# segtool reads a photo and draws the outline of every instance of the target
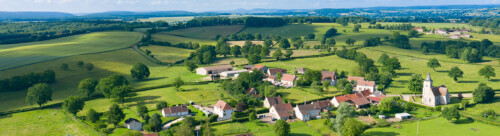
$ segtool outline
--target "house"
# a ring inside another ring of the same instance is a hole
[[[278,82],[278,80],[276,76],[271,75],[269,76],[268,77],[264,79],[264,81],[268,81],[272,83],[273,84],[277,84]]]
[[[399,119],[407,119],[412,117],[410,114],[406,113],[399,113],[395,114],[395,117]]]
[[[330,102],[334,105],[332,106],[338,107],[342,102],[346,102],[356,107],[357,108],[362,108],[369,107],[370,103],[365,96],[364,97],[362,93],[354,93],[356,94],[351,94],[339,96],[334,97]]]
[[[269,115],[274,119],[281,119],[285,120],[290,119],[294,116],[294,110],[291,104],[289,103],[282,103],[280,104],[276,104],[272,106],[269,110]]]
[[[442,85],[437,87],[433,87],[433,82],[431,78],[430,73],[428,73],[427,77],[423,84],[422,99],[422,103],[425,105],[431,106],[433,107],[439,105],[447,105],[450,101],[450,95],[445,85]]]
[[[356,84],[356,86],[355,91],[360,92],[366,90],[370,90],[370,93],[374,93],[372,92],[376,91],[376,86],[375,81],[371,81],[359,80]]]
[[[452,36],[451,34],[449,38],[452,39],[460,39],[461,38],[460,35],[454,34],[452,34]]]
[[[255,66],[253,65],[245,65],[243,68],[246,70],[250,70]]]
[[[280,96],[276,96],[278,97],[265,97],[264,102],[264,107],[268,108],[272,108],[270,107],[276,104],[282,104],[283,102]]]
[[[364,97],[362,98],[352,99],[350,100],[355,107],[359,109],[360,108],[368,108],[370,106],[370,102],[365,98]]]
[[[331,71],[322,71],[322,79],[323,83],[325,81],[329,81],[332,86],[335,86],[337,81],[336,74],[335,72]]]
[[[296,105],[295,109],[294,107],[295,114],[297,118],[303,121],[307,121],[314,117],[320,116],[321,112],[321,108],[316,104],[311,103],[311,104]]]
[[[131,130],[136,130],[141,131],[142,129],[142,124],[139,120],[132,118],[127,118],[129,119],[125,120],[125,127]]]
[[[461,32],[459,31],[451,31],[450,34],[453,35],[461,35]]]
[[[286,69],[276,68],[272,68],[274,69],[268,69],[267,71],[267,75],[271,75],[275,76],[279,73],[285,74],[287,71]]]
[[[258,65],[260,64],[256,65],[252,68],[251,67],[251,71],[255,70],[259,70],[265,73],[266,71],[267,73],[268,68],[264,65]]]
[[[368,99],[370,102],[371,103],[375,105],[378,105],[381,101],[381,100],[387,96],[384,95],[380,95],[376,97],[368,97]]]
[[[297,78],[295,75],[287,74],[283,74],[281,80],[281,85],[287,87],[293,87],[294,85],[294,83]]]
[[[231,71],[225,71],[220,73],[220,75],[226,77],[235,76],[240,73],[244,72],[248,72],[248,70],[235,70]]]
[[[442,36],[448,35],[446,30],[444,29],[437,29],[437,31],[436,29],[434,33],[439,35],[443,35]]]
[[[315,104],[322,110],[329,110],[327,111],[333,110],[333,106],[330,102],[330,100],[326,99],[328,100],[324,100],[312,102],[310,103]]]
[[[471,38],[471,35],[469,34],[463,34],[459,37],[466,39]]]
[[[258,91],[254,88],[248,88],[247,90],[247,94],[250,96],[252,96],[256,98],[260,98],[259,97]]]
[[[300,67],[296,69],[298,74],[305,74],[306,70],[306,68],[302,68]]]
[[[413,29],[420,33],[423,33],[424,30],[421,28],[411,28]]]
[[[189,110],[186,105],[183,105],[179,106],[172,106],[167,108],[163,108],[162,111],[162,115],[165,117],[174,117],[185,116],[189,114]]]
[[[347,80],[351,82],[352,81],[357,81],[355,82],[363,80],[364,82],[365,78],[363,77],[349,76],[348,76]]]
[[[218,65],[220,66],[216,66],[204,67],[196,69],[196,73],[200,75],[201,75],[218,74],[225,71],[232,71],[233,69],[234,68],[230,65]]]
[[[377,118],[382,119],[386,119],[386,116],[384,115],[379,115],[379,117]]]
[[[462,33],[465,33],[471,31],[468,29],[458,29],[460,30],[456,30]]]
[[[231,118],[233,111],[234,113],[234,108],[230,106],[230,105],[225,102],[221,100],[219,100],[214,106],[214,113],[218,115],[219,117],[218,121],[219,120],[226,120]]]

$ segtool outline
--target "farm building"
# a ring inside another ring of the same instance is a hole
[[[471,35],[469,34],[463,34],[459,37],[466,39],[471,38]]]
[[[265,71],[266,73],[268,69],[267,66],[263,65],[258,65],[260,64],[256,65],[252,68],[251,67],[251,71],[255,70],[259,70],[265,73]]]
[[[329,81],[332,86],[335,86],[336,85],[337,77],[336,78],[336,73],[332,71],[322,71],[322,79],[323,83],[325,81]]]
[[[271,75],[275,76],[279,73],[285,74],[287,71],[286,69],[276,68],[272,68],[274,69],[268,69],[267,71],[267,75]]]
[[[357,108],[364,108],[369,106],[370,104],[370,103],[365,96],[364,97],[362,93],[354,93],[356,94],[351,94],[339,96],[334,97],[330,102],[336,107],[338,107],[342,102],[346,102],[356,107]]]
[[[460,35],[454,34],[452,36],[451,34],[449,38],[452,39],[460,39],[461,38]]]
[[[327,111],[332,110],[333,110],[332,104],[331,104],[329,99],[326,100],[316,101],[311,102],[311,104],[316,104],[317,106],[318,107],[323,110],[329,110]]]
[[[273,84],[279,83],[278,82],[278,80],[276,76],[271,75],[269,76],[268,77],[264,79],[264,81],[268,81],[272,83]]]
[[[280,96],[276,96],[278,97],[265,97],[264,102],[264,107],[269,108],[274,105],[277,104],[282,104],[283,102]]]
[[[230,106],[230,105],[225,102],[221,100],[219,100],[214,106],[214,113],[218,115],[219,117],[218,121],[219,120],[226,120],[231,118],[233,111],[234,113],[234,108]]]
[[[233,69],[234,68],[230,65],[218,65],[220,66],[216,66],[204,67],[196,69],[196,73],[200,75],[201,75],[218,74],[222,72],[228,71],[232,71]]]
[[[308,104],[298,105],[294,108],[295,114],[297,118],[303,121],[307,121],[311,119],[312,118],[317,118],[321,113],[321,108],[316,104],[310,103],[312,104]]]
[[[413,29],[420,33],[423,33],[424,30],[421,28],[411,28]]]
[[[347,80],[349,81],[353,81],[357,82],[363,80],[364,82],[365,78],[363,77],[349,76],[348,76]]]
[[[395,117],[399,119],[407,119],[412,117],[411,114],[405,113],[399,113],[395,114]]]
[[[368,99],[372,104],[377,105],[380,103],[382,99],[386,97],[385,95],[380,95],[376,97],[368,97]]]
[[[269,112],[270,116],[274,119],[281,119],[285,120],[290,119],[294,116],[294,110],[291,104],[289,103],[284,103],[286,104],[280,103],[282,104],[276,104],[272,106],[269,110]]]
[[[376,86],[375,81],[369,81],[361,80],[357,82],[356,85],[355,91],[360,92],[366,90],[370,90],[370,93],[374,93],[372,92],[376,91]]]
[[[293,87],[294,85],[294,83],[297,78],[297,76],[289,74],[283,74],[282,77],[281,81],[281,85],[287,87]]]
[[[257,90],[254,88],[248,88],[247,90],[247,94],[250,96],[252,96],[256,98],[259,98],[259,94]]]
[[[138,131],[142,130],[142,123],[138,120],[133,118],[129,118],[123,123],[125,123],[125,127],[131,130],[138,130]]]
[[[246,70],[250,70],[255,66],[253,65],[245,65],[243,68]]]
[[[231,71],[225,71],[220,73],[220,75],[226,77],[235,76],[240,73],[244,72],[248,72],[248,70],[235,70]]]
[[[296,69],[298,74],[305,74],[306,70],[306,68],[302,68],[300,67]]]
[[[179,106],[172,106],[167,108],[163,108],[162,113],[163,116],[166,117],[172,117],[185,116],[189,114],[189,110],[188,110],[187,106],[183,105]]]

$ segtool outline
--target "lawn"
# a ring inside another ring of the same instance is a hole
[[[440,117],[438,118],[423,121],[419,121],[419,130],[418,135],[432,135],[449,136],[464,135],[462,136],[479,135],[490,136],[500,134],[500,127],[486,124],[463,118],[454,123],[450,123],[445,119]],[[364,134],[368,136],[386,136],[413,135],[417,135],[417,122],[410,123],[400,124],[401,128],[388,127],[380,128],[374,128],[366,130]]]
[[[76,55],[84,54],[101,52],[119,49],[126,48],[140,41],[142,37],[141,33],[131,32],[98,32],[96,33],[84,34],[72,36],[37,42],[33,42],[25,43],[4,45],[0,46],[0,70],[14,68],[25,65],[32,64],[55,59]]]
[[[161,33],[167,34],[180,36],[193,38],[202,39],[208,39],[213,40],[217,34],[222,35],[220,36],[225,36],[236,33],[242,30],[245,27],[242,25],[230,25],[226,26],[213,26],[195,27],[173,30]]]
[[[255,123],[257,122],[246,122],[244,123],[230,123],[219,125],[212,126],[212,129],[216,130],[214,131],[215,135],[231,135],[248,133],[252,133],[253,135],[260,136],[265,136],[274,135],[273,125],[261,122]],[[314,136],[321,136],[321,134],[316,131],[312,128],[308,126],[309,125],[304,122],[300,121],[295,122],[289,123],[291,132],[290,131],[291,136],[301,136],[305,135]]]
[[[305,91],[302,90],[296,87],[292,88],[284,89],[279,89],[278,92],[284,99],[288,99],[290,102],[295,103],[300,103],[304,102],[304,100],[310,101],[310,100],[323,98],[323,96],[322,96]]]
[[[194,50],[185,49],[173,47],[164,46],[148,45],[150,46],[145,46],[139,47],[144,51],[148,50],[151,51],[151,55],[154,55],[155,58],[163,62],[175,63],[175,62],[179,61],[184,60],[188,57],[190,53],[194,51]]]
[[[296,70],[296,68],[300,67],[309,69],[322,70],[329,70],[333,71],[336,70],[339,72],[343,70],[343,71],[347,71],[349,72],[353,69],[359,65],[355,62],[356,61],[339,58],[338,56],[333,55],[331,56],[322,57],[310,58],[296,59],[290,60],[286,60],[271,62],[266,62],[261,64],[268,66],[266,67],[270,67],[283,68],[291,72]]]
[[[324,124],[324,123],[326,119],[317,119],[315,120],[311,120],[307,122],[306,123],[313,129],[317,132],[324,135],[333,135],[334,132],[325,125]]]
[[[94,130],[84,123],[77,120],[61,110],[53,109],[46,109],[42,110],[38,110],[26,112],[17,113],[4,116],[0,116],[0,123],[4,124],[3,127],[0,127],[0,135],[6,136],[33,135],[56,135],[60,136],[67,135],[102,135]]]
[[[173,44],[182,43],[180,42],[186,43],[190,42],[194,43],[198,43],[202,45],[215,45],[216,43],[216,41],[215,40],[205,39],[200,39],[187,37],[171,35],[166,32],[160,32],[152,35],[152,39],[158,41],[165,41],[169,42]]]

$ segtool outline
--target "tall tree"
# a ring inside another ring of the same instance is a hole
[[[434,72],[435,70],[435,68],[441,67],[440,63],[439,62],[436,58],[434,58],[430,59],[427,63],[427,65],[428,67],[433,69]]]
[[[275,125],[274,127],[274,131],[276,136],[288,136],[290,132],[290,125],[284,120],[281,119],[277,120]]]
[[[125,117],[125,114],[124,114],[122,109],[116,104],[113,104],[109,109],[109,111],[107,113],[107,119],[108,123],[113,124],[114,124],[115,127],[117,127],[117,124],[121,122]]]
[[[38,83],[29,88],[28,87],[26,99],[29,105],[38,104],[40,108],[43,104],[44,104],[50,101],[52,101],[52,89],[45,83]]]
[[[74,115],[76,115],[77,112],[83,109],[84,105],[85,105],[85,101],[81,98],[77,96],[72,96],[70,97],[64,101],[62,106],[64,110]]]
[[[231,54],[236,57],[237,57],[242,54],[241,51],[241,47],[239,45],[235,45],[231,47]]]
[[[478,103],[482,103],[492,101],[494,99],[495,93],[492,88],[483,83],[480,83],[477,88],[473,91],[473,98],[474,102]]]
[[[495,71],[495,69],[490,65],[488,65],[484,67],[479,70],[479,75],[482,76],[486,77],[489,82],[490,77],[494,77],[496,76]]]
[[[261,59],[262,58],[258,55],[252,54],[247,58],[248,63],[251,64],[255,64],[260,63]]]
[[[452,78],[453,78],[454,82],[457,82],[458,80],[458,78],[463,78],[463,71],[456,66],[454,68],[453,66],[449,72],[448,71],[448,76]]]
[[[85,64],[85,69],[89,72],[90,72],[94,69],[94,65],[92,63],[89,63]]]
[[[291,59],[289,58],[293,55],[293,51],[291,50],[286,50],[286,53],[284,55],[287,59]]]
[[[136,95],[136,93],[132,92],[133,88],[127,85],[124,85],[120,86],[113,88],[112,93],[111,99],[112,97],[115,101],[120,102],[121,102],[123,107],[124,103],[126,97],[131,97]]]
[[[99,120],[99,115],[100,117],[99,113],[97,113],[94,109],[90,109],[89,111],[88,109],[86,116],[86,120],[90,121],[90,122],[94,123]]]
[[[384,62],[384,68],[382,68],[386,71],[390,72],[394,74],[395,72],[393,71],[401,69],[401,65],[399,61],[396,57],[393,57],[389,59]]]
[[[198,69],[198,67],[195,62],[191,61],[187,61],[187,59],[185,63],[187,69],[191,72],[193,72],[197,67]]]
[[[156,104],[156,109],[158,110],[162,110],[164,108],[168,107],[168,103],[165,101],[161,101]]]
[[[113,93],[112,90],[116,87],[118,87],[124,85],[128,85],[128,82],[126,78],[125,77],[118,74],[114,74],[110,76],[105,78],[101,78],[97,86],[96,85],[96,89],[102,92],[106,98],[112,98]]]
[[[85,96],[90,97],[95,91],[95,89],[98,83],[98,80],[91,78],[87,78],[81,81],[80,82],[78,87],[78,91],[81,93],[85,94]]]
[[[162,129],[162,125],[161,127],[162,123],[161,117],[158,113],[154,113],[150,119],[149,118],[149,122],[148,126],[151,128],[149,128],[151,132],[160,132]]]
[[[419,36],[418,31],[417,31],[414,29],[413,29],[409,31],[408,34],[409,38],[417,38]]]
[[[337,29],[333,28],[330,28],[329,31],[328,29],[324,35],[325,38],[329,38],[335,36],[337,33]]]
[[[353,38],[348,38],[345,42],[347,45],[352,46],[353,46],[356,41],[357,40],[351,39]]]
[[[264,44],[264,46],[268,47],[272,47],[273,43],[271,39],[266,39],[263,44]]]
[[[390,57],[386,54],[388,53],[383,53],[379,58],[377,61],[377,63],[382,64],[384,64],[386,60],[390,59]]]
[[[148,110],[149,111],[147,107],[144,105],[138,105],[137,108],[137,114],[140,116],[144,119],[144,115],[148,114]]]
[[[280,60],[280,59],[283,55],[283,54],[280,49],[278,49],[274,51],[272,57],[273,55],[273,58],[277,59],[275,60]]]
[[[351,84],[349,83],[347,83],[344,88],[345,88],[345,93],[348,94],[352,94],[353,92],[353,88]]]
[[[270,54],[270,50],[268,46],[263,46],[260,54],[262,58],[263,56],[263,58],[269,56]]]
[[[249,121],[253,121],[257,119],[257,117],[255,113],[255,112],[252,111],[249,116]]]
[[[452,107],[444,107],[442,111],[441,110],[442,116],[442,117],[447,119],[449,123],[450,123],[453,118],[457,119],[457,121],[460,117],[461,116],[458,110],[456,109],[458,108]]]
[[[410,78],[408,86],[408,89],[412,92],[417,93],[421,93],[423,88],[423,82],[424,80],[420,74],[413,74]]]
[[[329,39],[326,39],[325,44],[331,47],[332,45],[333,47],[336,43],[335,39],[331,38],[327,38]]]
[[[139,80],[141,79],[148,78],[150,74],[149,68],[144,64],[142,63],[138,63],[136,64],[135,64],[131,70],[130,70],[132,78],[135,78]]]
[[[176,86],[176,90],[179,91],[179,89],[183,84],[184,86],[184,81],[180,78],[182,77],[178,77],[174,79],[173,83],[172,83],[175,88]]]
[[[342,127],[345,122],[346,119],[351,118],[356,116],[356,112],[354,108],[352,106],[345,102],[342,102],[337,109],[337,113],[336,118],[332,121],[334,121],[334,126],[331,128],[334,128],[336,131],[337,132],[341,134],[342,130]]]
[[[279,45],[279,47],[283,49],[287,49],[290,48],[290,44],[288,40],[289,39],[281,39]]]
[[[366,127],[362,122],[354,118],[347,118],[344,123],[342,127],[341,132],[342,136],[358,136],[362,135]]]

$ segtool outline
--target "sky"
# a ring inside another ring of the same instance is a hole
[[[256,8],[271,9],[308,9],[331,8],[347,8],[366,7],[389,6],[411,6],[434,5],[485,5],[500,4],[500,0],[0,0],[0,11],[52,11],[74,13],[90,13],[110,11],[161,11],[180,10],[197,12],[210,11],[215,11],[241,9],[252,9]]]

